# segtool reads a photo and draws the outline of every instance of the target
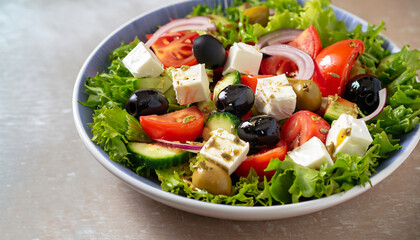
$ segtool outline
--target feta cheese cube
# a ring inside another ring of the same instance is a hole
[[[293,89],[290,85],[285,75],[284,74],[273,77],[260,79],[258,79],[255,95],[255,104],[259,112],[267,115],[274,116],[277,120],[281,120],[287,118],[291,116],[295,110],[296,106],[296,95]]]
[[[256,47],[240,42],[238,43],[234,43],[230,49],[228,57],[224,66],[224,70],[223,70],[222,74],[225,75],[232,72],[237,71],[244,74],[252,74],[256,75],[258,73],[263,55]]]
[[[125,58],[122,61],[125,67],[131,72],[133,76],[137,78],[150,77],[156,77],[160,75],[164,70],[164,66],[150,49],[145,46],[143,42],[139,42],[137,46],[129,52]]]
[[[176,95],[177,100],[180,105],[184,105],[190,103],[204,101],[210,100],[209,99],[210,92],[209,87],[209,82],[207,74],[205,68],[204,64],[198,64],[185,69],[184,67],[178,68],[172,71],[173,85]]]
[[[249,149],[249,143],[242,140],[238,137],[220,128],[219,129],[212,131],[210,139],[207,141],[199,153],[205,156],[209,160],[213,162],[227,170],[229,175],[233,173],[237,168],[247,157]]]
[[[312,137],[312,138],[300,146],[287,153],[290,158],[295,162],[303,166],[311,168],[318,169],[322,164],[326,162],[329,167],[333,165],[334,163],[330,155],[322,141],[316,137]]]
[[[356,119],[351,116],[346,114],[342,114],[332,125],[327,136],[326,144],[329,149],[333,149],[332,155],[335,157],[338,152],[343,152],[352,155],[356,154],[362,157],[366,152],[369,146],[373,140],[364,121],[360,119]]]

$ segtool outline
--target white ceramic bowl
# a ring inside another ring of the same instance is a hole
[[[110,52],[120,46],[121,41],[131,42],[137,35],[142,41],[146,41],[145,35],[154,31],[157,25],[161,25],[169,21],[169,18],[181,18],[188,14],[195,5],[205,2],[210,6],[214,5],[214,0],[189,1],[172,5],[146,13],[127,23],[112,33],[96,47],[85,62],[78,75],[75,83],[72,102],[75,124],[81,139],[89,150],[101,164],[113,174],[141,193],[155,200],[172,207],[196,214],[212,217],[237,220],[265,220],[287,218],[311,213],[334,206],[350,199],[370,189],[370,185],[362,186],[357,186],[346,192],[319,199],[293,204],[264,207],[253,207],[233,206],[208,203],[186,198],[161,190],[159,183],[150,180],[139,176],[130,170],[117,163],[110,160],[108,155],[99,147],[90,140],[92,136],[91,129],[88,123],[92,122],[92,110],[79,104],[78,101],[86,102],[88,96],[85,92],[84,82],[88,76],[95,76],[97,72],[103,72],[110,63],[108,59]],[[403,137],[401,142],[403,148],[395,152],[378,166],[376,174],[371,177],[372,186],[374,186],[391,174],[409,155],[415,147],[420,138],[420,130],[418,125],[410,133]],[[365,21],[339,8],[333,7],[337,18],[345,22],[350,29],[359,24],[368,25]],[[385,37],[387,47],[392,53],[401,50]]]

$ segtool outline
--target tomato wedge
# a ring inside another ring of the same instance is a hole
[[[260,73],[264,75],[277,75],[286,74],[286,76],[292,78],[296,76],[298,71],[298,68],[294,62],[287,58],[282,56],[271,56],[264,58],[261,62],[260,69]]]
[[[301,145],[309,140],[313,137],[317,137],[325,144],[326,139],[330,126],[325,120],[315,113],[306,110],[302,110],[295,113],[289,118],[285,121],[281,128],[281,139],[285,141],[287,145],[289,151]]]
[[[180,67],[183,65],[187,65],[191,66],[198,63],[194,56],[192,49],[194,39],[200,35],[196,32],[180,31],[166,34],[157,39],[155,43],[153,43],[151,47],[155,53],[158,59],[161,61],[165,68],[173,66],[174,67]]]
[[[272,158],[273,159],[277,158],[280,160],[284,160],[285,156],[287,152],[287,146],[285,141],[281,140],[275,145],[275,147],[271,149],[264,149],[257,153],[249,156],[239,166],[235,172],[236,175],[242,177],[247,177],[249,173],[251,167],[254,169],[260,178],[261,182],[264,178],[265,175],[269,181],[276,171],[264,171],[267,167]]]
[[[349,39],[347,40],[340,41],[329,46],[322,50],[315,58],[315,69],[313,77],[313,81],[315,81],[319,87],[324,98],[325,96],[338,94],[340,96],[343,95],[351,69],[355,61],[364,51],[364,46],[363,41],[355,39]]]
[[[140,117],[140,123],[144,130],[150,137],[152,139],[162,139],[170,141],[181,141],[179,142],[193,141],[199,136],[202,130],[204,123],[204,116],[200,110],[196,106],[192,106],[184,109],[162,115],[149,115]]]
[[[313,25],[312,25],[306,29],[301,33],[293,40],[288,45],[298,48],[307,53],[314,59],[322,49],[322,43],[320,39],[319,35],[317,31]]]

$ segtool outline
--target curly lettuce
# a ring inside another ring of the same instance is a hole
[[[91,124],[93,136],[92,141],[96,142],[110,157],[111,160],[118,162],[128,167],[132,167],[133,166],[129,160],[126,145],[129,141],[150,142],[151,140],[147,134],[145,133],[138,120],[137,120],[123,109],[115,105],[108,105],[94,111],[93,122]]]

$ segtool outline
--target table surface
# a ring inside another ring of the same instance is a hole
[[[352,239],[356,234],[364,239],[420,239],[420,180],[419,145],[401,166],[386,179],[364,194],[337,206],[311,214],[293,218],[274,221],[246,222],[215,219],[187,213],[161,204],[135,191],[104,169],[85,148],[76,131],[73,121],[71,105],[72,90],[76,76],[84,61],[97,44],[116,28],[140,14],[175,1],[163,0],[146,1],[140,0],[115,1],[109,0],[61,1],[22,0],[0,2],[0,195],[0,239],[227,239],[237,237],[242,239],[281,238],[305,239],[316,238]],[[400,47],[405,43],[420,50],[420,27],[418,23],[420,4],[419,0],[362,0],[342,1],[334,0],[333,4],[351,12],[372,23],[379,24],[383,19],[387,24],[385,34]]]

